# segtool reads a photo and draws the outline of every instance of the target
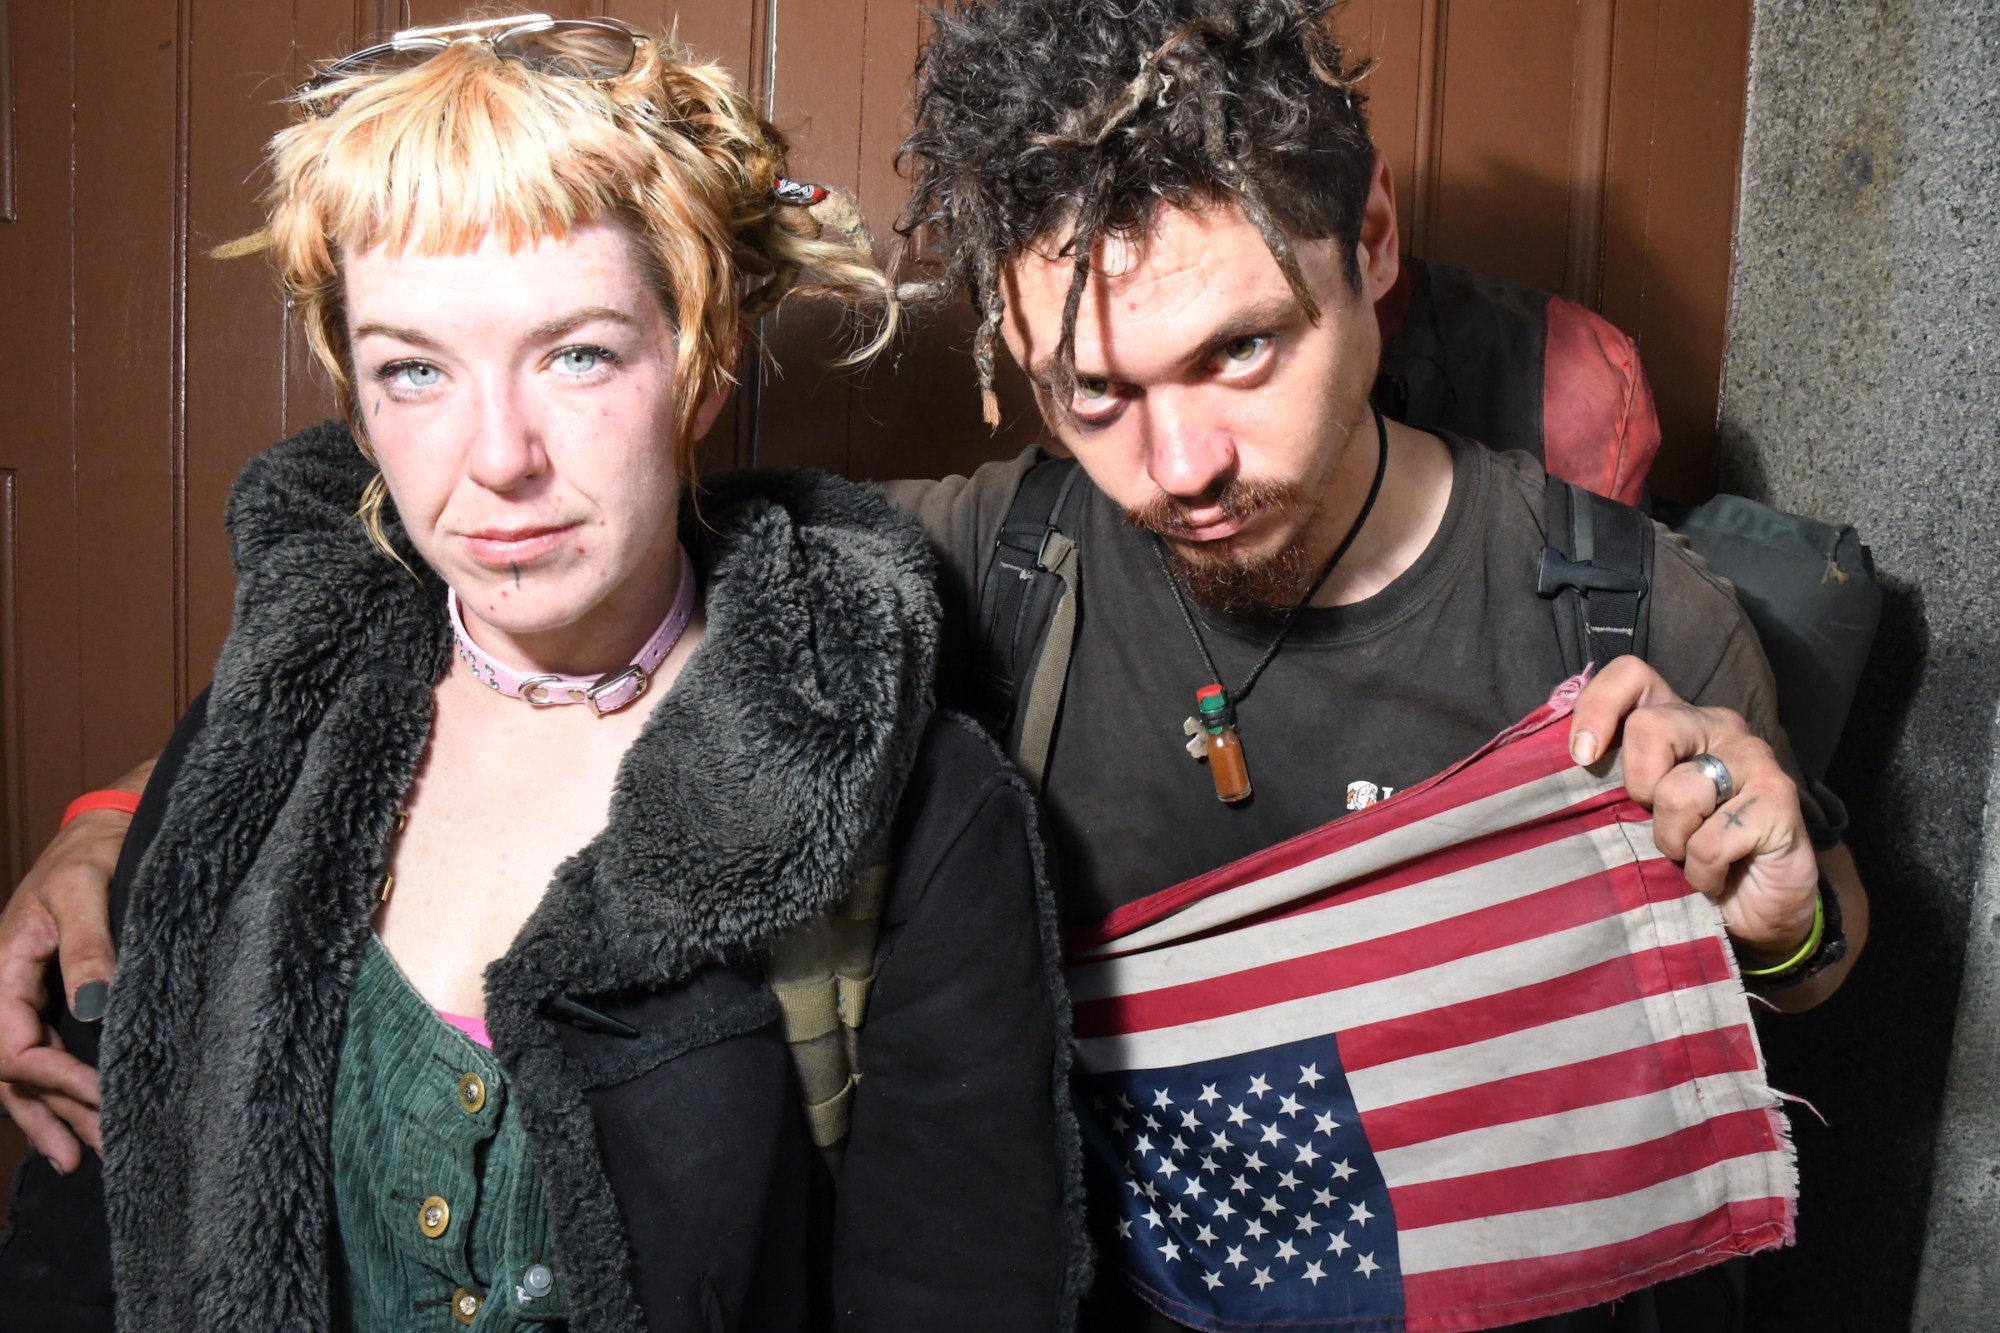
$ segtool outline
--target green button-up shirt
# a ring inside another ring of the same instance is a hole
[[[418,994],[371,934],[352,995],[335,1081],[332,1126],[337,1239],[334,1278],[336,1327],[354,1330],[562,1329],[568,1323],[561,1278],[550,1247],[547,1209],[518,1116],[510,1112],[505,1077],[491,1053],[442,1020]]]

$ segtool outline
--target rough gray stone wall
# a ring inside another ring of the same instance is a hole
[[[1751,1328],[1897,1329],[1910,1326],[1971,903],[1982,860],[1982,810],[1993,765],[1992,726],[2000,683],[2000,309],[2000,216],[1994,180],[2000,153],[2000,8],[1990,0],[1755,0],[1751,80],[1724,403],[1720,485],[1786,508],[1854,523],[1872,546],[1885,589],[1884,624],[1830,781],[1852,808],[1851,844],[1872,894],[1874,929],[1865,960],[1844,992],[1812,1016],[1763,1025],[1776,1084],[1810,1100],[1827,1121],[1793,1115],[1803,1174],[1799,1247],[1751,1266]],[[1991,1109],[2000,1093],[1991,1034],[1973,1031],[1957,1079]],[[1968,1024],[2000,1012],[2000,977],[1983,947],[1968,978]],[[1949,1226],[1983,1225],[1985,1265],[2000,1248],[2000,1224],[1975,1200],[1972,1219],[1941,1208]]]
[[[1939,1134],[1928,1230],[1912,1326],[1926,1332],[1947,1333],[1990,1325],[2000,1307],[2000,983],[2000,849],[2000,764],[1996,766],[1989,785],[1983,831],[1985,850],[1967,935],[1967,958],[1942,1126]],[[1990,751],[2000,757],[2000,718],[1995,718]]]

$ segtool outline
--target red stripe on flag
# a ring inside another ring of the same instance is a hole
[[[1659,1229],[1629,1241],[1555,1256],[1464,1267],[1403,1276],[1409,1333],[1464,1333],[1600,1304],[1647,1286],[1708,1267],[1733,1255],[1755,1253],[1789,1243],[1793,1205],[1779,1197],[1729,1203],[1697,1219]],[[1662,1263],[1658,1255],[1678,1256]]]
[[[1360,1110],[1363,1129],[1373,1150],[1382,1152],[1463,1132],[1656,1092],[1697,1078],[1735,1072],[1748,1074],[1759,1069],[1754,1038],[1746,1025],[1674,1038],[1637,1048],[1384,1107]]]
[[[1332,907],[1346,906],[1445,875],[1480,868],[1506,857],[1533,850],[1624,823],[1650,821],[1650,812],[1610,794],[1602,794],[1534,821],[1476,837],[1415,859],[1403,867],[1374,874],[1350,887],[1334,885],[1320,894],[1177,940],[1176,944],[1225,934],[1274,921],[1290,920]],[[1676,872],[1672,892],[1654,897],[1675,897],[1692,891]],[[1123,956],[1114,948],[1093,956],[1092,961]],[[1243,885],[1229,885],[1212,891],[1223,892]]]
[[[1465,1045],[1540,1026],[1560,1018],[1594,1012],[1633,1000],[1727,980],[1730,974],[1724,944],[1713,938],[1703,938],[1597,963],[1567,975],[1404,1017],[1355,1026],[1336,1035],[1343,1069],[1355,1072],[1400,1059]]]
[[[1066,947],[1076,949],[1111,941],[1224,888],[1251,882],[1574,767],[1567,753],[1567,729],[1552,725],[1570,710],[1545,707],[1474,756],[1391,798],[1197,877],[1121,907],[1097,923],[1066,931]],[[1578,803],[1580,809],[1624,800],[1624,791],[1614,790]]]
[[[1781,1145],[1769,1109],[1752,1108],[1712,1118],[1645,1143],[1401,1187],[1391,1183],[1390,1194],[1398,1231],[1611,1198],[1650,1187],[1726,1160],[1777,1150]]]
[[[1078,1038],[1101,1037],[1178,1026],[1398,977],[1619,915],[1647,904],[1647,886],[1638,864],[1616,866],[1518,899],[1368,940],[1179,985],[1076,1003],[1073,1027]],[[1408,907],[1420,911],[1424,903],[1412,900]]]

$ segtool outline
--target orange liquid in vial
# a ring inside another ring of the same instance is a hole
[[[1235,803],[1250,798],[1252,791],[1240,736],[1234,727],[1225,726],[1219,730],[1207,730],[1207,759],[1218,799],[1226,803]]]

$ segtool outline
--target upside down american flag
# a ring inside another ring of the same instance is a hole
[[[1135,903],[1067,940],[1094,1225],[1105,1260],[1163,1313],[1194,1328],[1431,1332],[1482,1329],[1585,1307],[1724,1260],[1791,1242],[1797,1190],[1794,1157],[1718,911],[1653,844],[1649,812],[1626,796],[1616,751],[1591,769],[1574,767],[1565,749],[1575,682],[1465,762],[1384,802]]]

